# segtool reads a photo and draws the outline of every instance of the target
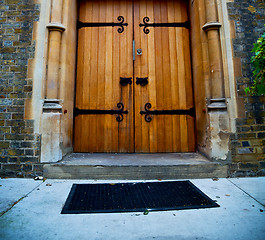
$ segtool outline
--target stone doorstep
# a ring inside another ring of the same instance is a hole
[[[228,166],[215,162],[211,162],[201,155],[197,153],[151,154],[79,154],[75,153],[69,155],[62,161],[55,163],[44,164],[44,177],[52,179],[90,179],[113,180],[155,180],[159,179],[163,180],[168,179],[183,179],[227,177],[228,171]]]

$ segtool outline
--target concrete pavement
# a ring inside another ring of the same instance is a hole
[[[220,179],[216,181],[209,179],[196,179],[190,180],[207,195],[218,202],[221,207],[205,209],[172,211],[150,212],[147,216],[142,213],[81,214],[73,215],[61,215],[60,213],[73,183],[101,183],[130,182],[128,181],[60,180],[35,181],[31,179],[0,179],[0,212],[4,215],[0,216],[0,239],[24,239],[55,240],[59,239],[68,240],[76,239],[80,240],[87,239],[134,239],[149,240],[153,239],[166,240],[191,240],[195,239],[202,240],[233,240],[241,240],[245,239],[258,240],[265,240],[265,177],[260,178]]]

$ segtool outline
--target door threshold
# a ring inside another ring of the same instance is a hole
[[[73,153],[66,156],[62,161],[58,162],[58,164],[69,165],[75,165],[104,166],[163,166],[182,165],[205,164],[213,163],[202,155],[198,153],[190,152],[188,153]]]
[[[227,177],[227,166],[215,162],[211,162],[199,153],[166,153],[144,154],[131,154],[121,153],[117,154],[113,153],[72,153],[67,156],[61,161],[56,163],[44,164],[44,177],[48,178],[65,179],[99,179],[106,180],[110,179],[115,180],[141,180],[164,179],[183,179],[202,178]]]

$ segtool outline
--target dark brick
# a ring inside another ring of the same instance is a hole
[[[241,133],[243,134],[238,134],[238,138],[241,139],[249,139],[256,138],[256,133],[243,133],[245,134]]]
[[[21,133],[29,134],[34,132],[33,129],[34,128],[25,128],[21,130]]]
[[[0,133],[2,134],[5,133],[3,134],[7,133],[10,133],[10,127],[0,127]]]
[[[22,142],[21,145],[22,148],[33,148],[34,145],[33,142]]]
[[[43,165],[41,164],[37,164],[39,165],[34,164],[33,167],[33,171],[36,172],[43,172]]]
[[[258,163],[239,163],[239,168],[242,169],[258,169]]]
[[[5,142],[7,141],[4,142],[0,141],[0,149],[6,149],[10,147],[10,142]]]
[[[21,128],[19,127],[11,127],[11,133],[21,133]]]
[[[25,155],[28,156],[33,156],[34,154],[33,150],[29,149],[25,150]]]
[[[39,162],[39,158],[37,157],[26,156],[25,157],[21,157],[18,159],[22,162],[27,163],[38,163]]]
[[[252,126],[253,131],[265,131],[265,125],[259,125],[257,126]]]
[[[23,156],[24,154],[24,150],[18,149],[9,149],[8,151],[8,155],[13,156]]]
[[[24,114],[20,114],[17,113],[13,114],[12,115],[12,119],[17,120],[22,120],[24,118]]]
[[[22,164],[22,170],[26,172],[32,171],[33,167],[32,165],[26,164]]]
[[[242,146],[245,147],[249,147],[250,145],[249,141],[242,141]]]
[[[0,156],[0,163],[7,163],[8,161],[8,157],[6,156]]]
[[[6,134],[5,138],[7,139],[5,140],[24,140],[25,136],[20,134]]]
[[[260,132],[262,133],[258,133],[258,138],[265,138],[265,132]]]
[[[17,127],[24,127],[25,125],[25,121],[19,120],[7,120],[6,122],[6,126]]]
[[[3,167],[4,170],[9,171],[16,172],[21,171],[21,166],[16,164],[4,164]]]
[[[18,162],[19,157],[9,157],[8,162],[11,163],[15,163],[19,164],[19,160]]]

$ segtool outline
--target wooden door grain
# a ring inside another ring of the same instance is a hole
[[[182,0],[171,0],[167,1],[157,0],[102,0],[98,1],[80,0],[79,21],[94,23],[100,22],[104,23],[118,22],[118,16],[124,16],[124,22],[128,24],[122,33],[117,32],[119,26],[109,27],[85,27],[78,30],[76,96],[75,107],[79,109],[102,110],[118,109],[117,104],[122,103],[129,114],[123,114],[123,121],[119,122],[116,119],[117,115],[103,114],[78,114],[75,119],[74,152],[141,152],[145,153],[166,152],[190,152],[195,151],[195,134],[194,117],[187,115],[151,115],[151,122],[146,122],[144,114],[139,113],[144,110],[147,103],[152,105],[151,110],[187,110],[194,107],[193,98],[189,38],[189,30],[183,27],[149,27],[149,34],[144,33],[144,28],[139,26],[145,17],[150,18],[149,23],[165,23],[184,22],[188,20],[186,1]],[[121,77],[126,78],[131,77],[133,81],[132,85],[121,86],[119,82]],[[136,84],[137,78],[144,78],[148,76],[148,84],[143,86]],[[135,43],[135,61],[133,61],[133,39]],[[137,49],[143,50],[141,55],[136,55]]]

